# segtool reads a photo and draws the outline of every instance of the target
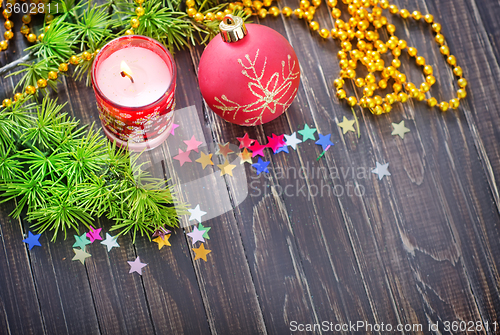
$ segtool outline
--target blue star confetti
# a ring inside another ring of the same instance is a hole
[[[26,243],[29,245],[29,250],[30,250],[35,246],[41,246],[41,245],[38,239],[42,235],[40,234],[35,235],[30,231],[29,230],[28,237],[22,241]]]
[[[257,175],[261,175],[259,174],[263,172],[268,173],[269,173],[268,166],[271,163],[267,161],[263,161],[259,156],[258,162],[251,165],[257,170]]]
[[[319,140],[315,142],[315,144],[320,145],[321,145],[324,151],[326,151],[327,150],[329,146],[333,146],[335,144],[330,141],[331,134],[326,135],[318,134],[319,136]]]

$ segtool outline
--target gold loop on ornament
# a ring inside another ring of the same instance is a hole
[[[247,35],[247,30],[243,21],[244,20],[240,17],[229,14],[224,17],[224,19],[220,22],[219,27],[221,32],[221,36],[224,42],[229,43],[239,41]]]

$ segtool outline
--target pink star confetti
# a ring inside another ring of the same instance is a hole
[[[96,229],[91,226],[90,227],[90,232],[86,233],[86,235],[89,239],[92,244],[95,240],[102,240],[102,236],[101,238],[100,233],[102,229],[103,228]]]
[[[267,136],[268,140],[268,142],[267,147],[271,148],[275,154],[277,152],[279,148],[283,147],[285,144],[284,138],[284,134],[278,136],[273,133],[272,136],[272,137]]]
[[[189,155],[191,151],[189,151],[183,152],[179,147],[178,152],[179,153],[178,155],[173,157],[175,159],[179,161],[181,166],[183,166],[184,163],[188,162],[192,162],[190,158],[189,159]]]
[[[129,271],[129,273],[137,272],[140,275],[142,275],[142,268],[146,266],[147,264],[141,262],[139,256],[134,260],[136,261],[127,261],[127,262],[131,267]]]
[[[256,141],[248,136],[248,133],[244,133],[246,134],[242,137],[237,137],[237,139],[240,143],[239,148],[248,148]]]
[[[179,125],[174,123],[173,122],[170,132],[171,135],[175,135],[175,129],[179,127]]]
[[[248,148],[252,151],[252,157],[259,155],[263,157],[265,157],[263,150],[268,146],[266,145],[260,145],[257,141],[255,144]]]
[[[205,232],[205,230],[199,230],[198,227],[194,226],[194,228],[192,232],[186,234],[192,238],[192,245],[199,241],[204,242],[205,242],[205,240],[203,236]]]
[[[198,153],[199,152],[199,148],[198,147],[204,142],[198,141],[196,140],[194,135],[193,135],[190,140],[186,141],[187,140],[182,141],[187,144],[188,147],[187,147],[186,151],[194,150],[195,151]]]

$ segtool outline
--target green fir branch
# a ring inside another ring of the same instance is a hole
[[[64,20],[64,16],[55,18],[50,24],[41,41],[27,48],[26,50],[32,50],[36,56],[42,59],[54,59],[59,62],[64,62],[68,60],[74,52],[73,49],[75,42],[75,30]]]
[[[68,229],[73,229],[79,232],[79,225],[82,224],[89,229],[89,227],[92,223],[93,218],[87,211],[78,204],[78,200],[74,195],[74,193],[65,193],[61,194],[55,194],[49,198],[45,206],[29,212],[27,217],[30,222],[36,222],[31,226],[35,228],[38,233],[42,233],[47,230],[53,231],[53,235],[51,241],[55,241],[59,231],[63,231],[66,239]]]
[[[173,190],[163,178],[153,178],[138,162],[138,156],[109,142],[92,126],[79,126],[79,122],[62,111],[63,106],[45,96],[41,102],[23,101],[24,96],[7,108],[0,109],[0,196],[3,202],[17,198],[17,206],[11,214],[16,218],[25,213],[37,232],[52,231],[54,241],[61,231],[66,236],[70,229],[78,230],[80,223],[88,227],[95,217],[107,216],[116,223],[110,228],[120,234],[131,233],[134,240],[138,234],[148,236],[161,226],[177,227],[179,223],[179,215],[187,213],[185,205],[179,205]],[[59,62],[67,62],[72,55],[80,55],[85,51],[94,52],[110,40],[130,28],[130,19],[138,16],[134,12],[137,4],[130,0],[109,0],[103,5],[95,6],[93,1],[55,0],[62,13],[48,24],[41,41],[27,49],[38,58],[36,62],[23,64],[12,75],[22,76],[16,87],[24,89],[29,85],[37,86],[38,79],[47,79],[48,71],[56,71]],[[148,0],[143,3],[145,13],[139,19],[140,25],[133,32],[157,39],[172,51],[197,43],[205,43],[219,33],[219,20],[197,22],[185,13],[185,4],[178,0]],[[203,13],[222,11],[227,4],[212,0],[195,0],[197,10]],[[86,77],[88,84],[92,61],[81,60],[72,75],[78,80]],[[248,19],[241,10],[232,14]],[[55,89],[57,82],[47,81]]]
[[[22,135],[21,140],[23,144],[30,143],[30,144],[39,148],[44,151],[54,149],[61,145],[61,140],[65,140],[65,135],[69,129],[73,129],[77,126],[78,122],[69,118],[66,113],[60,113],[64,105],[58,105],[56,100],[52,100],[46,97],[43,100],[41,105],[37,105],[36,108],[37,112],[33,126],[26,129]]]
[[[0,183],[5,183],[6,180],[12,180],[19,177],[22,172],[22,164],[20,160],[20,157],[18,153],[12,154],[14,148],[10,147],[6,149],[0,146]]]
[[[69,149],[67,153],[69,160],[66,165],[64,175],[70,183],[74,181],[77,183],[81,183],[88,179],[92,175],[97,173],[103,169],[104,161],[106,150],[104,144],[106,140],[94,129],[94,125],[92,125],[84,136],[72,142],[72,148],[67,148]]]
[[[20,157],[25,165],[28,166],[28,170],[34,178],[44,180],[59,181],[65,167],[68,163],[68,158],[66,154],[67,153],[54,151],[50,153],[44,152],[33,146],[32,150],[22,152]]]
[[[31,171],[19,173],[13,180],[3,180],[3,183],[0,183],[0,193],[1,191],[4,198],[0,203],[2,203],[17,198],[17,205],[13,212],[9,214],[15,218],[19,218],[26,205],[27,205],[30,211],[36,210],[45,206],[48,193],[49,186],[47,182],[35,177]]]
[[[164,44],[173,52],[174,47],[179,49],[187,45],[190,36],[192,36],[192,26],[186,13],[176,11],[170,7],[163,7],[162,0],[147,0],[144,7],[145,14],[139,18],[140,26],[135,29],[135,33],[153,38]],[[130,11],[129,15],[134,17],[134,12]]]
[[[83,11],[82,15],[76,18],[76,23],[69,26],[75,30],[75,40],[79,42],[80,50],[88,49],[88,50],[93,51],[100,48],[109,40],[114,37],[110,28],[110,16],[107,12],[107,9],[105,5],[97,6],[92,6],[92,2],[88,2],[87,9]]]
[[[20,70],[13,72],[6,76],[6,78],[11,76],[22,75],[21,79],[19,80],[14,89],[15,92],[19,87],[23,92],[29,85],[37,87],[37,81],[41,79],[46,80],[49,71],[56,71],[58,66],[53,58],[47,58],[45,59],[40,59],[36,60],[31,63],[22,63],[18,65],[22,67]],[[50,80],[46,82],[55,92],[57,89],[57,85],[55,81]],[[47,90],[44,87],[41,91],[45,94],[47,94]],[[41,90],[37,90],[37,94]]]

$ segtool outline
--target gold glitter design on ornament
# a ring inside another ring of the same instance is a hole
[[[278,71],[274,73],[264,86],[262,79],[264,77],[267,63],[267,56],[265,59],[259,76],[256,66],[259,53],[259,48],[256,52],[255,58],[252,62],[248,54],[244,56],[249,65],[247,66],[243,63],[242,59],[238,59],[238,63],[243,67],[242,74],[251,80],[248,84],[248,89],[257,99],[256,101],[248,104],[242,105],[229,99],[223,94],[219,100],[218,96],[214,98],[220,105],[213,106],[223,111],[223,116],[228,112],[233,113],[233,121],[239,112],[252,113],[261,109],[261,113],[257,116],[244,120],[245,125],[255,125],[263,122],[262,117],[265,112],[268,111],[275,115],[278,106],[283,107],[283,111],[291,104],[297,91],[297,87],[284,103],[279,101],[288,94],[292,85],[292,81],[299,77],[299,71],[294,72],[297,65],[295,61],[291,62],[291,56],[287,55],[288,61],[288,73],[285,77],[285,73],[286,61],[281,61],[282,71],[281,75],[282,83],[279,85],[280,75]]]

